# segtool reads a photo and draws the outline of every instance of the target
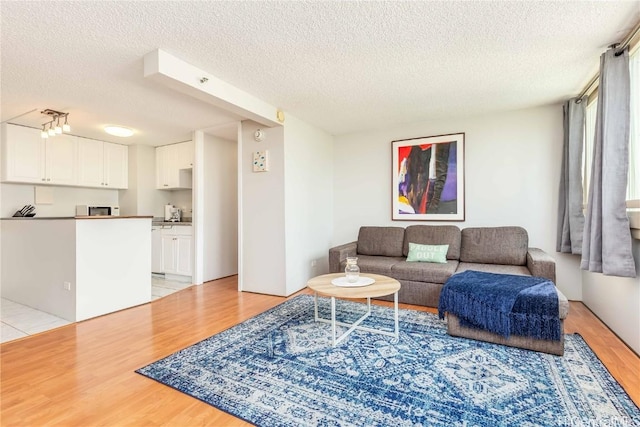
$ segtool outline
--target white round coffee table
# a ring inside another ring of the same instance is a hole
[[[314,291],[314,306],[315,322],[321,322],[330,323],[332,327],[332,343],[334,347],[356,329],[399,338],[398,304],[398,291],[401,287],[400,283],[396,280],[386,276],[374,274],[361,273],[360,276],[374,280],[374,283],[364,286],[337,286],[331,283],[332,280],[344,277],[344,273],[334,273],[318,276],[313,278],[308,281],[307,286]],[[394,314],[395,328],[394,332],[387,331],[359,326],[361,322],[367,318],[371,313],[371,298],[385,296],[394,294]],[[367,312],[352,324],[336,321],[336,298],[351,299],[367,298]],[[329,296],[331,299],[331,319],[325,319],[318,316],[318,303],[317,298],[318,294]],[[349,327],[348,330],[338,337],[336,337],[336,325]]]

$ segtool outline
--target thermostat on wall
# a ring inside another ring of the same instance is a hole
[[[268,149],[263,151],[257,151],[253,153],[253,172],[264,172],[268,171]]]

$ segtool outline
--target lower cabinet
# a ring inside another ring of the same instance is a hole
[[[163,273],[162,248],[162,230],[160,226],[152,226],[152,273]]]
[[[161,230],[162,264],[162,272],[166,274],[172,274],[190,276],[192,275],[192,226],[169,226],[172,228],[164,228]]]

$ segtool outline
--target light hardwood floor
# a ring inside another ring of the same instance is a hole
[[[8,426],[40,426],[45,425],[92,426],[96,425],[141,426],[169,425],[178,426],[208,425],[213,426],[244,426],[251,425],[191,397],[135,373],[136,369],[226,329],[282,302],[285,298],[237,292],[237,277],[232,277],[198,286],[194,286],[148,304],[53,330],[0,345],[1,366],[0,409],[1,424]],[[579,332],[633,399],[640,406],[640,359],[630,350],[581,303],[571,303],[571,312],[565,324],[566,333]],[[434,309],[401,304],[401,307],[433,312]]]

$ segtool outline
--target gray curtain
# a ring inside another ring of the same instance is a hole
[[[585,270],[623,277],[636,277],[636,271],[632,251],[631,235],[626,210],[626,189],[628,176],[629,152],[630,100],[630,79],[628,49],[617,57],[614,49],[610,49],[601,56],[596,125],[592,168],[583,241],[581,268]]]
[[[563,107],[564,119],[563,123],[564,131],[563,153],[559,192],[558,217],[556,251],[565,253],[582,254],[582,249],[584,222],[583,207],[582,164],[585,117],[585,111],[587,98],[585,97],[578,104],[575,99],[568,100]]]

